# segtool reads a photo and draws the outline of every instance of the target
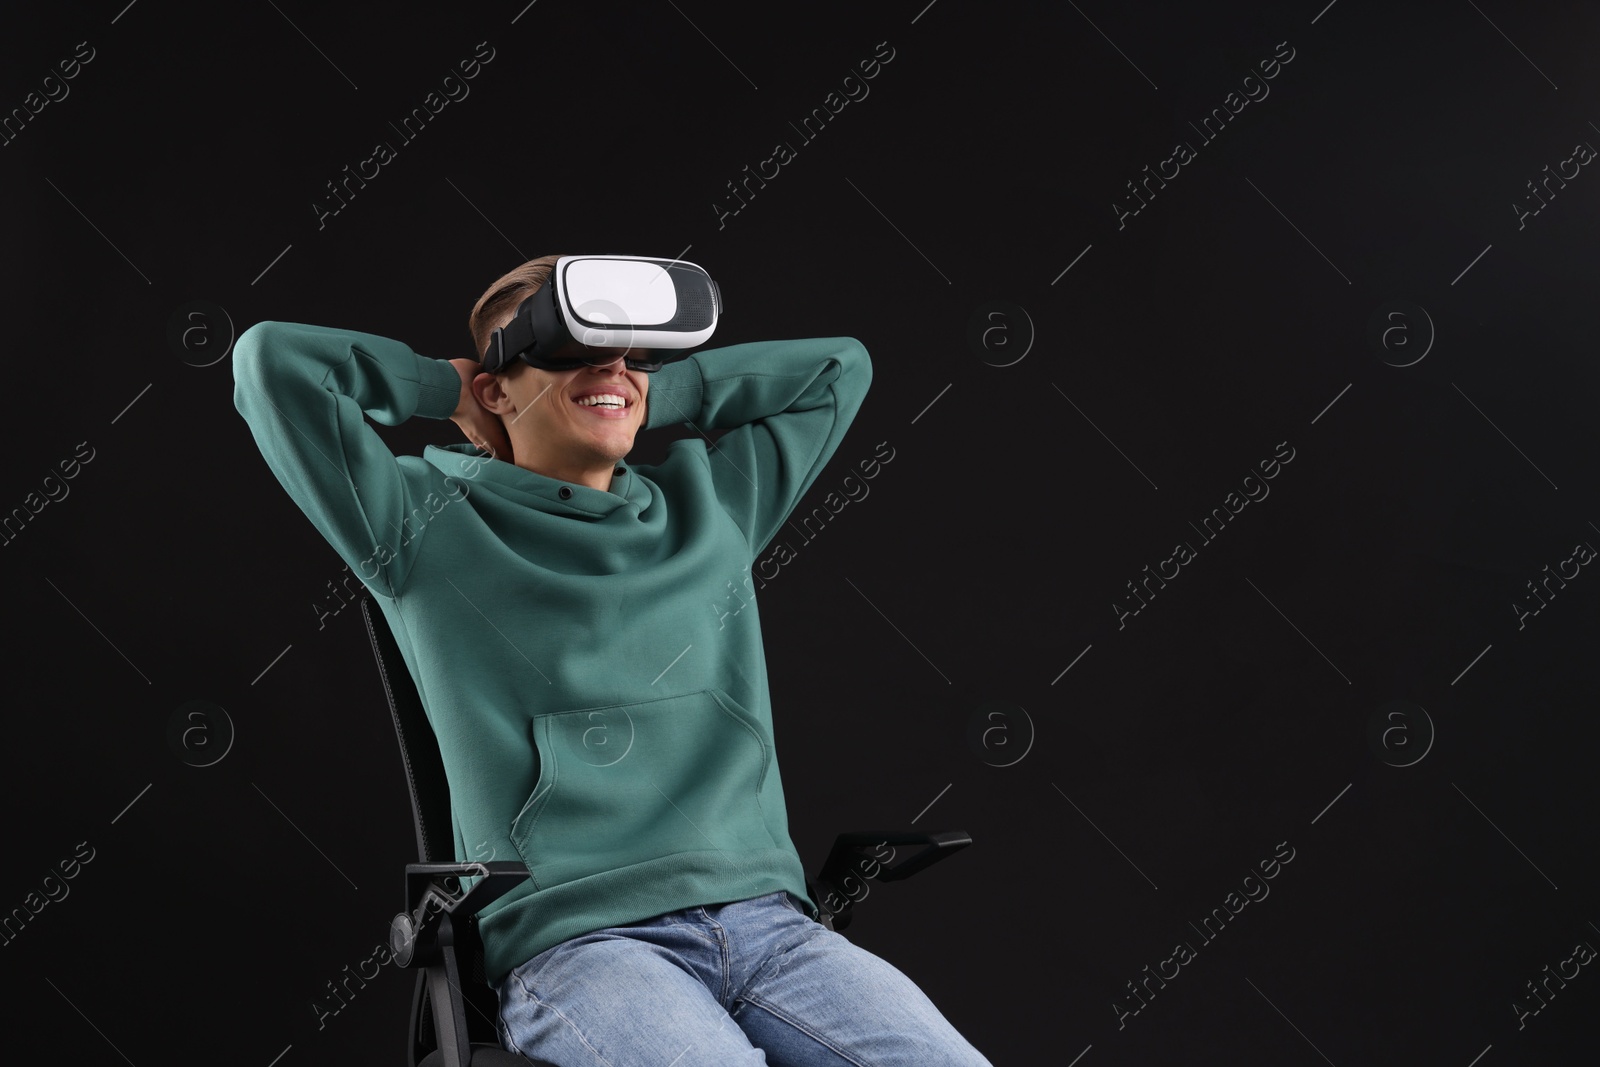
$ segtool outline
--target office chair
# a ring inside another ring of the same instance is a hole
[[[407,1067],[528,1067],[559,1067],[503,1050],[496,1031],[497,997],[486,976],[475,915],[527,877],[527,868],[517,861],[456,862],[447,776],[419,695],[390,627],[365,593],[360,607],[395,726],[410,797],[420,862],[405,865],[405,907],[390,924],[390,948],[397,966],[417,968],[409,1028]],[[867,896],[867,880],[900,881],[972,843],[965,832],[860,831],[839,834],[816,880],[807,879],[807,891],[820,910],[819,921],[830,930],[841,931],[850,923],[855,903]],[[922,849],[893,863],[896,846],[918,846]],[[462,878],[479,879],[463,892]]]

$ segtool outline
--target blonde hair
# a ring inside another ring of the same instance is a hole
[[[547,282],[560,255],[554,254],[530,260],[510,270],[494,281],[477,300],[469,315],[468,327],[473,340],[475,357],[481,360],[494,329],[508,322],[521,302]]]

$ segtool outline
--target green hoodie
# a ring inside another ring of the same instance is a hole
[[[619,465],[608,491],[554,479],[493,458],[466,441],[397,458],[363,417],[391,426],[414,416],[448,419],[462,392],[456,368],[382,336],[294,323],[262,322],[245,331],[234,346],[235,403],[282,486],[374,595],[397,639],[436,734],[450,787],[457,860],[522,860],[532,877],[485,911],[479,923],[492,982],[543,950],[580,934],[691,906],[744,899],[784,889],[814,905],[787,826],[760,630],[748,569],[831,458],[868,391],[872,371],[864,346],[848,337],[747,343],[697,352],[651,375],[644,428],[688,422],[700,436],[673,442],[657,466]]]

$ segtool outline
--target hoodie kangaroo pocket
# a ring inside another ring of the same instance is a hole
[[[747,712],[722,690],[707,690],[633,703],[547,713],[533,719],[532,740],[540,759],[540,774],[530,797],[511,827],[510,838],[539,889],[679,853],[715,851],[737,869],[741,851],[777,848],[760,803],[760,792],[772,762],[772,750]]]

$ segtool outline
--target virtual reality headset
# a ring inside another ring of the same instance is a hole
[[[628,369],[654,372],[662,366],[660,351],[691,349],[704,343],[714,332],[722,307],[719,289],[703,268],[687,261],[615,255],[560,256],[547,282],[520,304],[512,321],[493,331],[481,361],[486,372],[499,373],[515,359],[550,371],[613,363],[620,349]]]

